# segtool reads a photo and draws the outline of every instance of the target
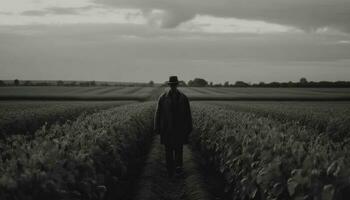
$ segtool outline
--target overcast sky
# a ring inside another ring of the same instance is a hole
[[[169,75],[178,75],[180,79],[187,81],[196,77],[201,77],[214,82],[243,80],[249,82],[296,81],[303,77],[313,81],[328,80],[350,80],[350,0],[177,0],[0,0],[0,79],[79,80],[134,81],[142,82],[152,80],[159,82],[165,81]]]

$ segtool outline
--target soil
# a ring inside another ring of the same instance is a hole
[[[206,165],[205,159],[197,153],[193,151],[186,145],[184,146],[183,153],[183,166],[184,174],[181,176],[169,177],[166,170],[164,146],[160,144],[159,135],[155,136],[155,137],[141,176],[137,184],[136,188],[138,188],[135,194],[135,200],[199,200],[220,199],[224,199],[223,193],[223,181],[215,171],[207,171],[212,169]]]

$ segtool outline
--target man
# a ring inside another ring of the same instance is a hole
[[[192,130],[192,119],[189,101],[187,97],[181,92],[177,88],[178,84],[178,80],[177,76],[170,76],[168,82],[167,82],[170,87],[170,90],[162,94],[159,98],[156,110],[155,116],[155,120],[154,129],[157,134],[160,134],[161,144],[164,144],[165,148],[166,162],[167,169],[169,177],[172,177],[175,173],[178,175],[182,174],[183,156],[183,145],[188,143],[188,139],[189,135]]]

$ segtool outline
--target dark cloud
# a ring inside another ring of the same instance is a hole
[[[176,12],[171,10],[167,12],[166,12],[161,20],[161,27],[164,28],[171,28],[176,27],[181,23],[188,20],[192,19],[194,16],[194,14],[189,12],[179,10],[179,12]]]
[[[29,11],[25,11],[21,13],[21,15],[30,16],[43,16],[48,14],[49,12],[45,10],[27,10]]]
[[[54,14],[60,14],[64,15],[69,14],[77,14],[79,7],[78,9],[76,8],[67,8],[57,7],[53,7],[46,10]]]
[[[6,12],[0,11],[0,15],[13,15],[13,13],[11,12]]]
[[[80,8],[68,8],[56,7],[52,7],[44,10],[30,10],[22,12],[21,15],[30,16],[44,16],[49,14],[66,15],[73,15],[78,14],[78,12],[79,10],[88,9],[84,7]]]
[[[51,49],[54,44],[64,52],[71,48],[75,48],[76,54],[87,52],[102,56],[110,53],[113,59],[130,60],[135,58],[161,60],[189,60],[234,61],[246,60],[264,62],[305,62],[350,60],[350,45],[343,44],[339,44],[339,41],[346,41],[350,40],[350,36],[331,36],[315,34],[295,34],[291,33],[275,34],[257,34],[253,35],[241,34],[233,34],[221,35],[190,33],[181,32],[164,29],[153,29],[146,26],[128,25],[120,25],[116,26],[104,25],[84,25],[46,26],[20,26],[5,30],[0,29],[0,32],[8,32],[7,37],[0,33],[0,39],[3,49],[12,48],[17,49],[18,43],[24,46],[36,48],[42,47],[43,51],[49,50],[56,56],[55,49]],[[39,34],[27,34],[36,31]],[[13,45],[6,47],[5,43]],[[134,39],[125,39],[129,37]]]
[[[350,32],[350,0],[248,0],[219,0],[215,1],[211,0],[95,0],[98,3],[113,5],[117,7],[138,8],[145,10],[156,9],[166,10],[169,14],[164,16],[165,28],[175,27],[182,22],[189,20],[197,14],[218,16],[219,17],[231,17],[245,19],[259,20],[298,27],[310,31],[324,27],[332,27],[346,32]]]

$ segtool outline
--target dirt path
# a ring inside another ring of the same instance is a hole
[[[197,200],[216,199],[207,191],[204,179],[194,159],[192,151],[186,146],[184,146],[184,170],[185,174],[184,177],[168,178],[166,170],[164,155],[164,146],[159,144],[159,136],[156,136],[153,142],[152,147],[143,172],[138,183],[135,200]]]

